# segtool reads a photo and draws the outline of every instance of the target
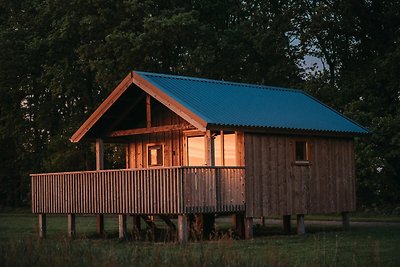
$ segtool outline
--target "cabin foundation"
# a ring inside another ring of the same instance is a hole
[[[76,235],[76,221],[75,214],[68,214],[67,217],[67,232],[68,238],[73,239],[75,239]]]
[[[253,218],[251,217],[247,217],[249,218],[245,218],[245,239],[252,239],[253,237]]]
[[[178,215],[178,228],[177,230],[178,240],[180,243],[184,243],[188,241],[188,219],[187,215],[183,214],[179,214],[181,215]]]
[[[297,217],[297,233],[298,235],[302,235],[305,234],[305,229],[304,218],[304,214],[298,214]]]
[[[38,214],[38,224],[39,238],[44,238],[46,237],[47,223],[46,218],[46,214]]]
[[[124,239],[126,238],[127,228],[127,215],[125,214],[119,214],[118,217],[118,223],[119,235],[119,239],[123,240]]]

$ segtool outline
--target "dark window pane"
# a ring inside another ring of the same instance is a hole
[[[307,142],[305,141],[296,141],[295,144],[295,157],[296,161],[308,161],[307,152]]]

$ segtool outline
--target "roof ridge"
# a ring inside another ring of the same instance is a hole
[[[254,88],[268,90],[287,91],[291,92],[304,93],[304,91],[300,89],[288,88],[276,86],[265,85],[246,83],[230,81],[212,79],[187,76],[168,74],[154,73],[150,72],[138,71],[134,71],[140,74],[153,76],[154,77],[158,77],[170,79],[189,80],[194,81],[211,83],[215,84],[236,85],[243,87]]]

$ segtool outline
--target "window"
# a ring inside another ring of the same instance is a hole
[[[205,140],[204,136],[191,136],[187,138],[187,155],[188,163],[187,161],[188,166],[201,166],[205,165]]]
[[[148,145],[148,165],[149,167],[156,166],[163,166],[163,145],[159,144],[157,145]]]
[[[215,166],[236,166],[236,141],[235,134],[233,133],[227,133],[221,132],[221,133],[215,136],[214,143]]]
[[[300,141],[295,141],[295,162],[298,163],[308,163],[309,161],[309,146],[308,142],[303,140],[298,140]]]

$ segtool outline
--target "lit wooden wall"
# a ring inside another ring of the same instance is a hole
[[[303,166],[294,164],[294,138],[282,136],[273,136],[245,133],[245,141],[246,183],[246,216],[251,217],[278,215],[325,213],[348,211],[355,211],[355,178],[354,155],[354,144],[352,139],[320,137],[301,137],[310,141],[310,164]]]
[[[162,143],[164,146],[164,166],[179,166],[183,165],[183,139],[183,130],[175,130],[177,131],[172,131],[148,134],[144,135],[139,135],[131,137],[129,144],[127,146],[126,160],[127,164],[127,168],[147,168],[147,144]],[[176,125],[189,126],[190,124],[170,110],[158,102],[153,100],[152,105],[151,123],[153,127],[169,125]]]

